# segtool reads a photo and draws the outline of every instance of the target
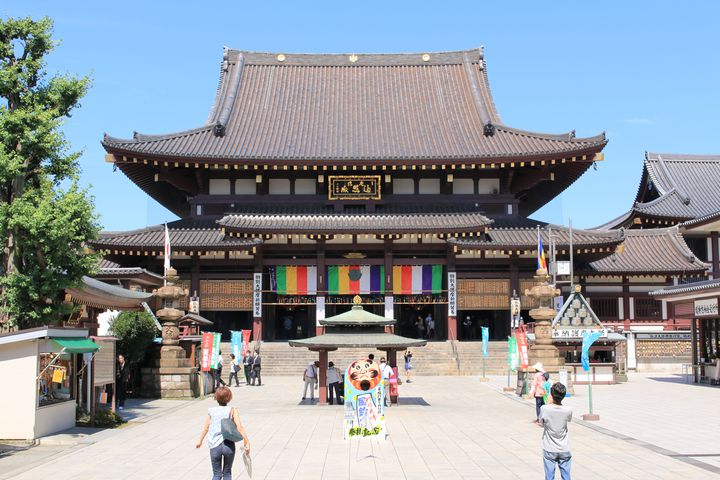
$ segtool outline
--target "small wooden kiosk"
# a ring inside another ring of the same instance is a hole
[[[290,340],[289,344],[294,347],[305,347],[312,351],[318,351],[320,364],[319,377],[319,405],[325,405],[327,392],[326,382],[328,363],[328,352],[343,348],[374,348],[386,351],[386,357],[390,367],[396,367],[396,353],[411,347],[418,347],[427,345],[427,340],[409,338],[396,335],[392,332],[396,320],[387,318],[368,312],[360,305],[362,301],[360,297],[356,296],[351,310],[323,320],[318,320],[325,332],[314,337],[297,340]],[[397,404],[397,396],[390,399]]]

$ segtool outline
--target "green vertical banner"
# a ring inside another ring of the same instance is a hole
[[[328,294],[333,295],[337,295],[339,290],[338,271],[338,266],[328,266],[327,282],[327,286]]]
[[[277,294],[286,294],[287,290],[286,273],[286,266],[276,266],[276,276]]]
[[[442,292],[443,269],[443,265],[432,265],[432,293],[437,294]]]
[[[518,365],[519,357],[517,341],[513,336],[508,338],[508,366],[511,371],[515,372]]]
[[[216,370],[221,360],[220,354],[221,340],[221,333],[214,333],[212,355],[211,369],[212,368]]]

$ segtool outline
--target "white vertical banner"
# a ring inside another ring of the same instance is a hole
[[[448,292],[447,296],[448,302],[448,317],[457,317],[457,279],[456,272],[448,272]]]
[[[390,319],[394,319],[394,297],[392,296],[385,296],[384,317]]]
[[[262,317],[262,273],[254,273],[253,284],[253,317],[258,318]]]
[[[325,319],[325,296],[316,296],[316,326],[320,326],[320,321]]]

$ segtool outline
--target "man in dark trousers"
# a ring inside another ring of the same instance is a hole
[[[249,385],[251,384],[251,373],[253,358],[251,351],[248,349],[245,354],[243,358],[243,363],[244,373],[246,380],[246,384]]]
[[[255,380],[258,380],[257,386],[261,386],[261,357],[259,351],[256,351],[254,356],[252,365],[253,371],[252,385],[255,385]]]
[[[129,382],[130,371],[123,354],[119,354],[117,358],[116,379],[116,403],[119,410],[123,410],[126,398],[126,393],[127,385]]]

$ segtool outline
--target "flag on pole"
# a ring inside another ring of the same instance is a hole
[[[581,358],[582,366],[584,371],[589,371],[589,350],[593,343],[597,340],[602,336],[602,332],[598,331],[586,331],[583,333],[582,344],[582,351]]]
[[[517,341],[515,337],[510,336],[508,339],[508,363],[510,371],[515,372],[519,363],[519,355]]]
[[[166,223],[165,225],[164,240],[164,269],[165,271],[169,269],[171,265],[170,264],[171,249],[169,233],[168,227]]]
[[[489,327],[481,327],[482,347],[483,358],[488,356]]]
[[[542,238],[541,237],[539,228],[538,226],[537,235],[537,269],[543,269],[547,270],[547,264],[543,246]]]

